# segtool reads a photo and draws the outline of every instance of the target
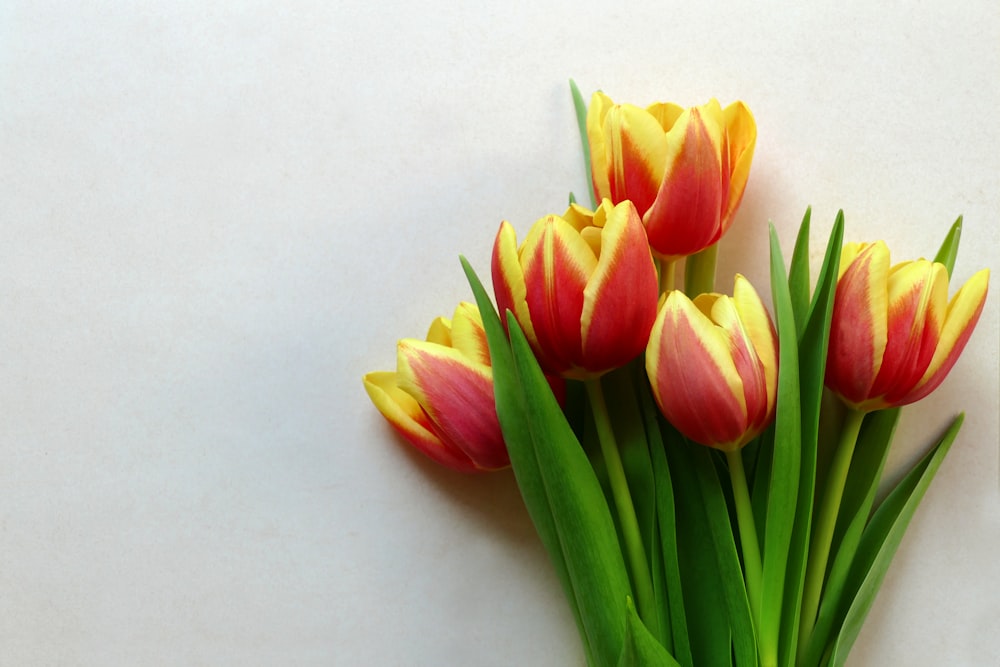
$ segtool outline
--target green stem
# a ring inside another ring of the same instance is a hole
[[[718,249],[717,243],[697,253],[688,257],[685,264],[685,282],[684,291],[689,297],[693,298],[699,294],[715,291],[715,279]]]
[[[675,274],[676,260],[663,260],[660,265],[660,293],[665,294],[675,289]]]
[[[832,462],[814,527],[807,566],[800,620],[798,654],[801,660],[814,627],[820,602],[831,545],[845,485],[855,447],[865,413],[856,409],[848,408],[841,431],[840,438]]]
[[[753,620],[757,633],[760,632],[762,569],[760,550],[751,502],[743,463],[741,450],[725,451],[727,459],[730,477],[732,485],[744,565],[746,586]]]
[[[638,610],[641,618],[648,623],[656,618],[655,599],[650,570],[627,481],[599,378],[593,378],[584,382],[590,401],[600,444],[624,541],[625,555],[630,565]]]

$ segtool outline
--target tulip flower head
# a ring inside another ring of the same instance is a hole
[[[650,246],[656,255],[671,260],[694,254],[716,243],[730,227],[746,186],[756,140],[756,124],[748,108],[740,101],[722,109],[715,99],[704,105],[687,109],[668,103],[653,104],[645,109],[625,104],[615,104],[602,92],[593,95],[586,122],[591,155],[593,187],[598,199],[609,198],[612,202],[633,201],[646,227]]]
[[[519,249],[512,225],[502,222],[494,246],[492,264],[493,283],[499,312],[512,311],[545,371],[576,379],[593,378],[625,364],[642,352],[656,314],[657,276],[643,226],[633,205],[628,201],[615,206],[605,200],[594,213],[573,204],[562,217],[552,214],[537,221]]]
[[[439,318],[432,323],[426,341],[403,339],[398,342],[397,372],[375,372],[365,375],[364,383],[371,400],[393,427],[418,449],[437,462],[462,472],[472,472],[502,469],[510,464],[495,408],[491,365],[483,323],[478,309],[470,303],[460,303],[451,319]]]
[[[646,353],[647,371],[657,403],[665,416],[680,432],[693,441],[725,451],[737,450],[758,435],[773,419],[776,404],[778,344],[772,320],[754,288],[742,275],[736,275],[733,297],[711,293],[701,294],[692,301],[680,291],[672,291],[665,296],[651,333]]]
[[[865,411],[909,404],[923,398],[941,384],[965,346],[980,316],[987,294],[989,271],[984,269],[972,276],[949,301],[949,275],[944,265],[923,259],[905,262],[890,267],[890,254],[885,242],[880,241],[870,244],[846,244],[843,250],[832,319],[825,383],[852,408]]]

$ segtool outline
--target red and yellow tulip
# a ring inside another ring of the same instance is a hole
[[[657,276],[643,226],[633,205],[627,201],[615,206],[605,200],[594,213],[573,204],[562,217],[552,214],[537,221],[518,249],[515,231],[507,221],[501,224],[494,246],[492,264],[494,290],[500,314],[510,309],[524,332],[545,371],[576,379],[591,379],[626,363],[642,352],[656,314]]]
[[[692,301],[679,290],[666,294],[651,333],[646,353],[646,367],[657,403],[668,420],[689,439],[725,451],[737,450],[759,434],[774,418],[777,384],[777,338],[772,321],[757,292],[743,276],[736,275],[733,297],[712,293],[701,294]]]
[[[615,104],[602,92],[593,95],[587,117],[587,132],[590,145],[593,184],[597,199],[607,198],[616,203],[627,199],[633,201],[646,227],[650,245],[656,255],[669,261],[696,253],[716,243],[730,227],[747,183],[756,140],[756,124],[748,108],[740,101],[723,108],[714,99],[704,105],[685,109],[671,103],[656,103],[644,109],[626,104]]]
[[[854,409],[866,411],[909,404],[924,397],[940,385],[956,361],[977,323],[987,294],[989,272],[986,268],[972,276],[949,301],[949,275],[944,265],[923,259],[890,265],[890,254],[885,242],[880,241],[870,244],[846,244],[843,250],[832,319],[825,384]]]
[[[495,408],[491,364],[482,320],[477,307],[469,303],[460,303],[451,320],[441,317],[432,322],[426,341],[403,339],[398,342],[397,372],[373,372],[364,376],[364,385],[372,401],[393,427],[418,449],[437,462],[462,472],[488,471],[508,467],[509,460]]]

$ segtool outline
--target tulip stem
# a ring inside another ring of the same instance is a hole
[[[695,254],[688,257],[685,263],[685,279],[684,292],[693,300],[698,294],[714,292],[718,247],[716,243]]]
[[[758,537],[743,462],[741,449],[725,451],[733,491],[744,566],[746,587],[754,625],[757,633],[760,632],[762,568]]]
[[[806,649],[817,617],[835,527],[853,454],[862,423],[866,413],[850,407],[845,416],[839,440],[826,482],[813,533],[807,566],[800,620],[798,652],[800,661]]]
[[[675,289],[676,280],[675,277],[676,260],[662,260],[659,266],[660,270],[660,294],[666,294]]]
[[[649,623],[656,617],[655,599],[650,570],[636,515],[601,384],[599,377],[584,381],[591,406],[602,452],[623,537],[625,556],[628,560],[641,619]]]

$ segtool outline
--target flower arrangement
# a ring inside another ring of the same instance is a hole
[[[809,666],[843,665],[910,519],[962,425],[959,414],[885,497],[875,500],[901,407],[920,400],[941,384],[972,334],[986,299],[989,271],[981,269],[949,298],[949,281],[959,245],[961,218],[951,227],[934,259],[892,263],[885,242],[844,244],[844,217],[838,214],[814,282],[809,264],[810,212],[806,212],[788,265],[771,227],[770,286],[773,316],[746,277],[735,275],[731,296],[715,292],[716,245],[732,224],[749,178],[756,141],[755,118],[741,101],[723,108],[715,99],[699,107],[618,105],[598,91],[586,108],[576,86],[571,85],[594,195],[589,210],[571,198],[566,212],[540,217],[519,246],[513,226],[502,222],[494,240],[491,269],[495,306],[469,263],[462,260],[476,303],[461,303],[451,319],[435,319],[425,340],[400,340],[396,372],[369,373],[363,382],[375,406],[407,440],[433,460],[463,473],[512,467],[522,496],[574,614],[588,665]]]

